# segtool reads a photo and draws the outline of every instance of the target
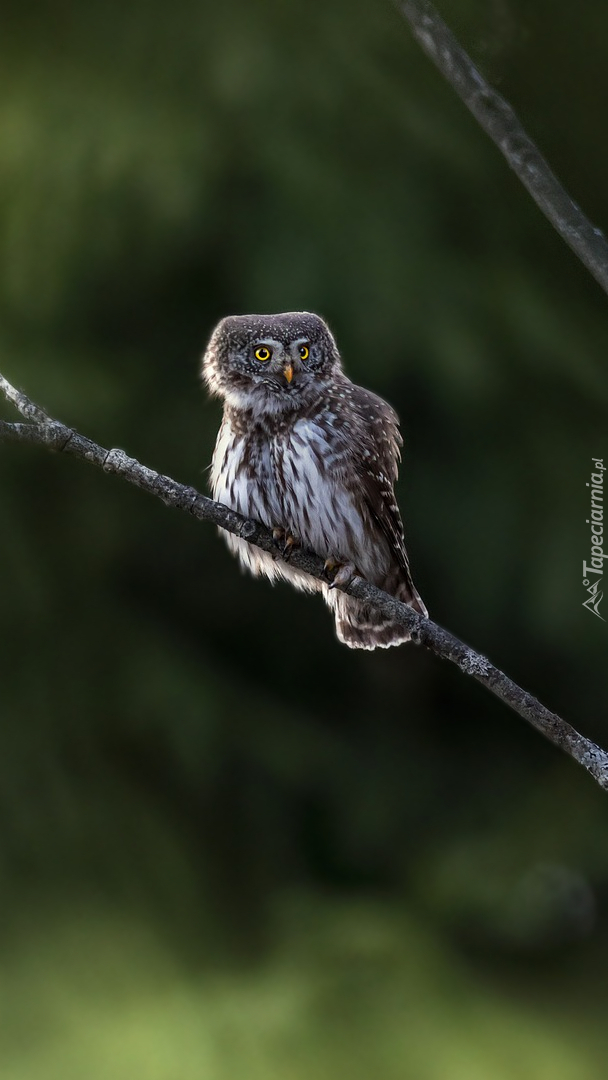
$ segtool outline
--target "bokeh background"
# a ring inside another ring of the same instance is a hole
[[[4,1080],[328,1080],[347,1075],[355,1080],[584,1080],[604,1075],[608,994],[608,802],[589,777],[470,679],[414,647],[367,655],[339,647],[321,600],[242,577],[214,530],[75,460],[12,444],[0,447],[0,1074]],[[214,323],[226,313],[312,309],[330,320],[351,376],[391,400],[401,417],[407,445],[399,490],[416,582],[432,614],[590,736],[608,744],[605,623],[582,608],[591,455],[608,458],[607,300],[539,213],[500,156],[418,49],[389,0],[123,1],[8,0],[0,43],[0,351],[2,371],[63,422],[203,490],[220,412],[199,387],[198,361]],[[608,227],[607,9],[590,4],[574,23],[566,0],[442,0],[441,11],[494,83],[509,98],[571,192],[599,226]]]

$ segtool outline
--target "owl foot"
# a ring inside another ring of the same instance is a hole
[[[325,562],[323,572],[329,582],[329,588],[332,589],[338,587],[348,587],[357,575],[357,571],[355,566],[352,562],[342,563],[333,559],[329,558]]]
[[[299,546],[299,543],[292,535],[282,528],[277,527],[272,530],[273,540],[275,544],[279,549],[281,555],[284,561],[289,561],[293,549]]]

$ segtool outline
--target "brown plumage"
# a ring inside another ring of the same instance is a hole
[[[239,512],[281,531],[335,564],[342,565],[407,603],[425,617],[428,613],[411,580],[400,513],[393,494],[402,442],[395,411],[378,396],[352,383],[343,373],[339,353],[328,327],[318,316],[306,312],[264,316],[234,316],[223,320],[214,331],[203,360],[203,374],[211,392],[224,400],[224,415],[213,457],[211,483],[214,498]],[[368,606],[313,579],[230,534],[225,534],[230,547],[254,574],[287,578],[299,588],[322,592],[335,617],[338,638],[350,647],[370,649],[398,644],[409,639],[406,630]]]

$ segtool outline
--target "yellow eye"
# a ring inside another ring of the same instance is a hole
[[[307,360],[309,356],[309,347],[306,345],[299,345],[299,355],[302,360]]]
[[[265,346],[261,346],[255,350],[255,357],[258,361],[265,362],[269,360],[271,355],[271,352],[269,348]]]

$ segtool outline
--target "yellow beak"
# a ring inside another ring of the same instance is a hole
[[[287,363],[283,370],[284,375],[288,383],[291,383],[293,376],[293,367],[291,363]]]

